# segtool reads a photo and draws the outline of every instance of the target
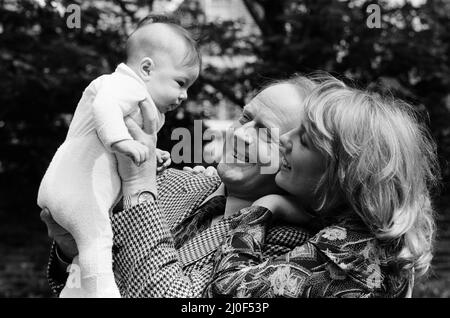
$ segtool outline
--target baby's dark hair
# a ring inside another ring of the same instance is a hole
[[[173,16],[164,15],[150,14],[140,20],[137,24],[135,30],[136,30],[143,26],[154,23],[158,23],[173,24],[178,26],[182,26],[181,25],[178,19]]]
[[[200,70],[202,65],[202,61],[198,45],[196,40],[194,39],[189,31],[183,27],[177,18],[173,16],[152,14],[146,16],[138,22],[134,31],[130,35],[130,37],[135,32],[141,28],[150,24],[157,23],[162,23],[168,26],[178,35],[184,40],[187,47],[186,54],[183,60],[183,64],[189,67],[198,65]],[[131,48],[127,40],[127,56],[131,56],[130,55]]]

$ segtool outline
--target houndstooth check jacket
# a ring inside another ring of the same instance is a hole
[[[188,172],[173,169],[169,169],[157,177],[158,201],[154,203],[143,203],[132,208],[114,214],[111,219],[114,235],[113,258],[116,278],[122,297],[200,297],[211,278],[214,264],[214,253],[230,231],[238,223],[239,213],[222,219],[197,235],[178,249],[174,248],[172,229],[196,211],[205,198],[217,189],[221,182],[218,177],[206,177],[202,174],[194,175]],[[274,226],[269,229],[263,254],[269,257],[281,255],[306,241],[309,237],[308,233],[297,228],[288,226]],[[58,268],[55,252],[55,244],[53,244],[50,256],[48,271],[49,283],[54,293],[58,294],[64,285],[67,275]]]

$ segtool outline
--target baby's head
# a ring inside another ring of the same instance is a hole
[[[189,32],[177,24],[170,21],[163,22],[141,23],[137,29],[129,36],[127,43],[127,65],[135,71],[146,84],[146,86],[157,108],[163,113],[177,108],[183,101],[187,99],[187,90],[195,81],[199,75],[201,64],[201,59],[195,42],[190,35]]]

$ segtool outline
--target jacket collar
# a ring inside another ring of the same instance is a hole
[[[116,68],[115,72],[132,77],[134,79],[139,82],[139,83],[145,87],[146,86],[144,81],[128,66],[124,63],[120,63]]]

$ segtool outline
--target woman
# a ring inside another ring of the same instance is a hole
[[[212,280],[205,292],[206,296],[295,297],[406,297],[410,291],[409,285],[413,277],[425,274],[430,265],[435,227],[430,199],[430,188],[436,183],[438,172],[436,161],[435,145],[424,128],[420,126],[409,105],[373,94],[350,88],[334,78],[328,78],[305,100],[304,116],[300,127],[281,137],[282,166],[275,179],[278,186],[294,196],[311,215],[325,227],[304,244],[279,257],[266,259],[262,256],[268,219],[295,216],[282,197],[271,195],[258,199],[252,207],[241,210],[240,222],[219,250]]]

